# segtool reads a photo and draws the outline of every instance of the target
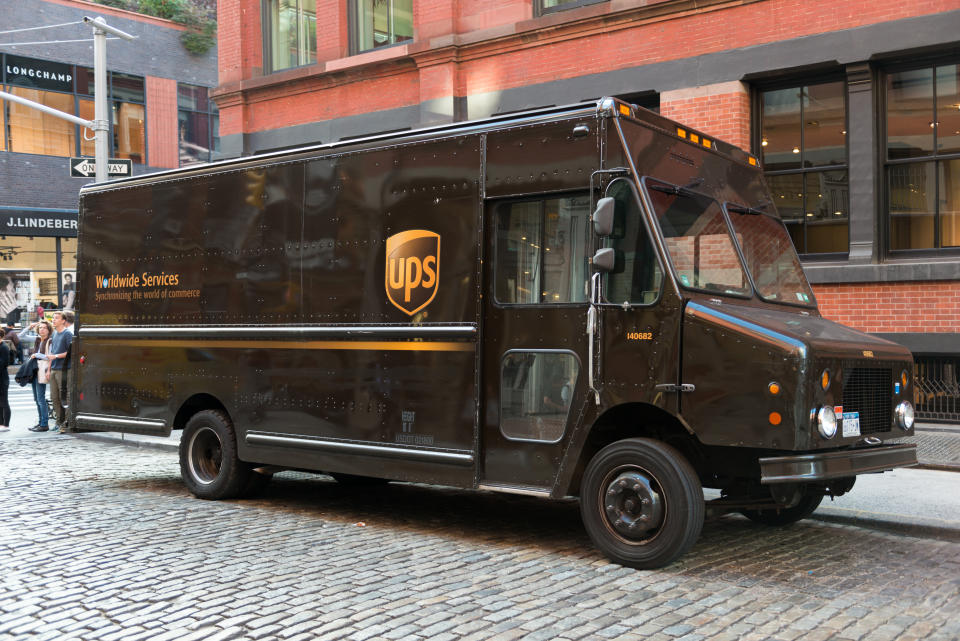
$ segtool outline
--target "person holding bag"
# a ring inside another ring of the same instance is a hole
[[[46,386],[49,381],[50,371],[50,361],[49,357],[50,341],[53,331],[52,325],[46,320],[32,324],[30,328],[37,326],[36,330],[38,335],[35,344],[35,350],[31,358],[36,359],[37,367],[37,376],[33,378],[31,382],[40,420],[37,425],[28,429],[35,432],[44,432],[49,430],[49,414],[46,399]]]
[[[11,353],[6,341],[0,340],[0,433],[9,431],[9,425],[11,416],[11,412],[8,397],[9,384],[10,378],[7,368],[12,363]],[[4,336],[5,330],[0,327],[0,339]]]

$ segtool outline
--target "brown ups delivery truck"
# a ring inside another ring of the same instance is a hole
[[[883,442],[913,434],[913,365],[908,350],[823,319],[755,158],[714,138],[612,98],[595,102],[267,154],[87,186],[81,192],[78,307],[82,312],[76,347],[74,419],[78,428],[164,435],[183,429],[179,458],[185,484],[198,498],[217,499],[242,495],[280,469],[323,471],[344,482],[362,477],[428,483],[554,498],[579,497],[585,528],[598,548],[618,563],[646,569],[667,564],[689,549],[700,533],[705,513],[738,512],[765,524],[786,524],[810,515],[824,497],[849,492],[858,474],[916,464],[915,447]],[[702,487],[721,489],[720,498],[705,504]]]

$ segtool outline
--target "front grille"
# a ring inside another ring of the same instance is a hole
[[[843,369],[843,396],[842,400],[843,412],[859,412],[860,433],[863,435],[890,431],[892,426],[892,374],[890,369],[852,367]]]

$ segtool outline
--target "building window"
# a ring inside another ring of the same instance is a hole
[[[110,72],[110,80],[113,139],[113,153],[115,157],[129,159],[136,163],[144,164],[145,160],[146,145],[145,138],[145,101],[144,78],[130,75]]]
[[[32,107],[4,100],[7,107],[8,136],[9,152],[69,157],[75,153],[76,127],[67,121],[40,111]],[[75,113],[74,96],[70,94],[19,87],[11,87],[10,93],[67,113]]]
[[[8,54],[3,57],[3,67],[6,71],[7,90],[12,93],[88,120],[95,118],[93,69],[26,58]],[[95,156],[95,146],[92,131],[27,106],[3,101],[0,111],[0,149],[15,152],[68,157],[77,155]],[[142,164],[146,157],[144,77],[110,72],[108,76],[109,101],[113,111],[112,157],[128,158]]]
[[[892,251],[952,248],[960,247],[960,63],[892,72],[886,76],[886,165],[885,169],[889,217],[889,246]]]
[[[596,4],[606,0],[535,0],[535,5],[539,15],[561,11],[585,5]]]
[[[351,16],[354,25],[352,53],[358,53],[411,40],[413,36],[413,23],[412,0],[352,0],[353,11]]]
[[[208,162],[219,149],[219,121],[217,109],[214,102],[209,99],[207,87],[178,84],[178,120],[180,165],[183,166],[200,162]]]
[[[774,199],[774,204],[787,227],[799,254],[811,255],[849,252],[849,196],[847,163],[845,82],[838,81],[761,91],[760,96],[760,148],[766,177]]]
[[[265,0],[264,9],[264,31],[265,59],[267,70],[271,72],[316,63],[316,0]]]

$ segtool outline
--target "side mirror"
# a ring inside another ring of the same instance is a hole
[[[612,248],[602,248],[597,250],[592,259],[592,264],[594,269],[599,272],[609,273],[615,271],[617,264],[617,260],[616,251]]]
[[[615,199],[611,197],[605,197],[598,200],[597,205],[592,217],[595,233],[600,236],[610,236],[614,229],[616,205]]]

